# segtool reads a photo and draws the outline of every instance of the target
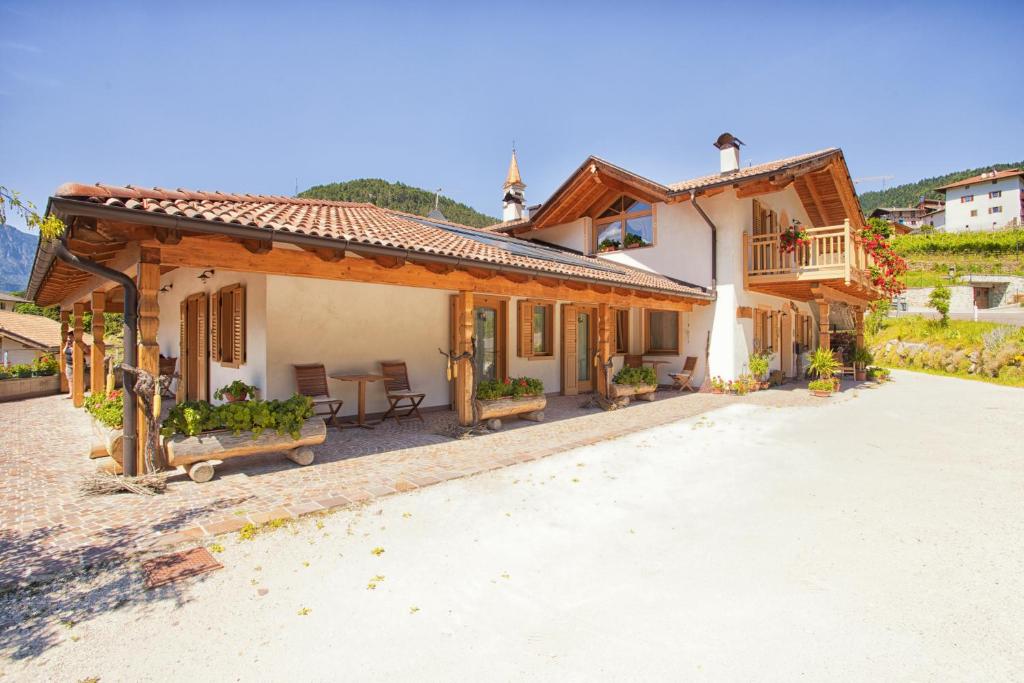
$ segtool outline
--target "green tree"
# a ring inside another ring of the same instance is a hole
[[[939,282],[932,290],[929,296],[928,302],[930,307],[934,308],[940,315],[940,325],[944,327],[948,326],[951,295],[951,290],[945,283]]]

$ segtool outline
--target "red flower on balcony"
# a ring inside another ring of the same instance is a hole
[[[794,220],[791,226],[787,227],[780,235],[780,247],[784,253],[793,253],[797,247],[809,245],[810,241],[808,234],[799,221]]]

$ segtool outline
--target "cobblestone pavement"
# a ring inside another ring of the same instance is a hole
[[[545,423],[508,420],[503,431],[457,440],[445,435],[455,424],[454,414],[446,411],[426,412],[426,425],[408,419],[398,426],[392,421],[373,430],[328,430],[327,442],[316,448],[316,463],[301,468],[277,453],[232,459],[219,466],[214,481],[197,485],[179,471],[171,474],[165,494],[149,497],[125,494],[88,497],[79,495],[80,480],[99,466],[85,454],[91,432],[86,412],[74,409],[63,395],[0,404],[0,423],[5,431],[0,444],[0,587],[24,580],[43,580],[72,567],[130,555],[138,550],[237,530],[244,525],[353,505],[367,500],[534,459],[680,419],[739,401],[779,407],[816,404],[806,391],[792,386],[741,397],[659,391],[654,401],[611,412],[584,406],[587,397],[549,397]],[[843,400],[856,392],[848,391],[830,400]]]

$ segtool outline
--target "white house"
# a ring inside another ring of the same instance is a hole
[[[945,230],[951,232],[990,230],[1007,226],[1020,226],[1024,219],[1024,172],[1018,168],[999,171],[991,171],[943,186],[935,189],[945,194]]]
[[[427,394],[424,406],[455,405],[463,421],[471,415],[469,381],[525,376],[541,378],[547,392],[569,394],[600,390],[607,380],[600,363],[656,362],[661,383],[689,357],[697,358],[697,384],[714,374],[730,380],[747,371],[748,356],[757,349],[773,353],[773,367],[790,377],[798,375],[800,351],[829,342],[829,311],[832,306],[864,307],[882,294],[871,283],[869,258],[858,240],[863,218],[842,152],[837,147],[743,168],[739,140],[726,133],[716,141],[720,168],[703,177],[663,184],[589,156],[547,200],[527,213],[519,162],[514,157],[501,194],[506,221],[483,230],[363,204],[295,198],[80,184],[63,185],[50,200],[50,209],[70,227],[63,240],[71,252],[137,277],[140,300],[140,366],[156,368],[158,356],[175,359],[180,376],[178,399],[212,399],[213,390],[238,378],[258,386],[264,398],[285,398],[296,389],[294,364],[323,363],[330,375],[378,371],[382,360],[405,360],[413,388]],[[27,294],[40,305],[60,304],[65,317],[93,309],[94,331],[102,329],[102,311],[120,311],[124,295],[116,283],[86,274],[56,256],[52,244],[40,244]],[[779,243],[786,228],[797,223],[807,230],[812,242],[789,253]],[[330,394],[346,399],[343,414],[356,411],[356,386],[331,379]],[[459,360],[455,381],[448,381],[446,353],[467,354],[476,346],[474,361]],[[382,386],[366,391],[367,411],[386,408]]]

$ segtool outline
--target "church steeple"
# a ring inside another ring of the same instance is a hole
[[[525,215],[525,196],[524,191],[526,187],[521,178],[514,146],[505,182],[503,186],[504,191],[503,204],[503,220],[507,221],[523,219]]]

